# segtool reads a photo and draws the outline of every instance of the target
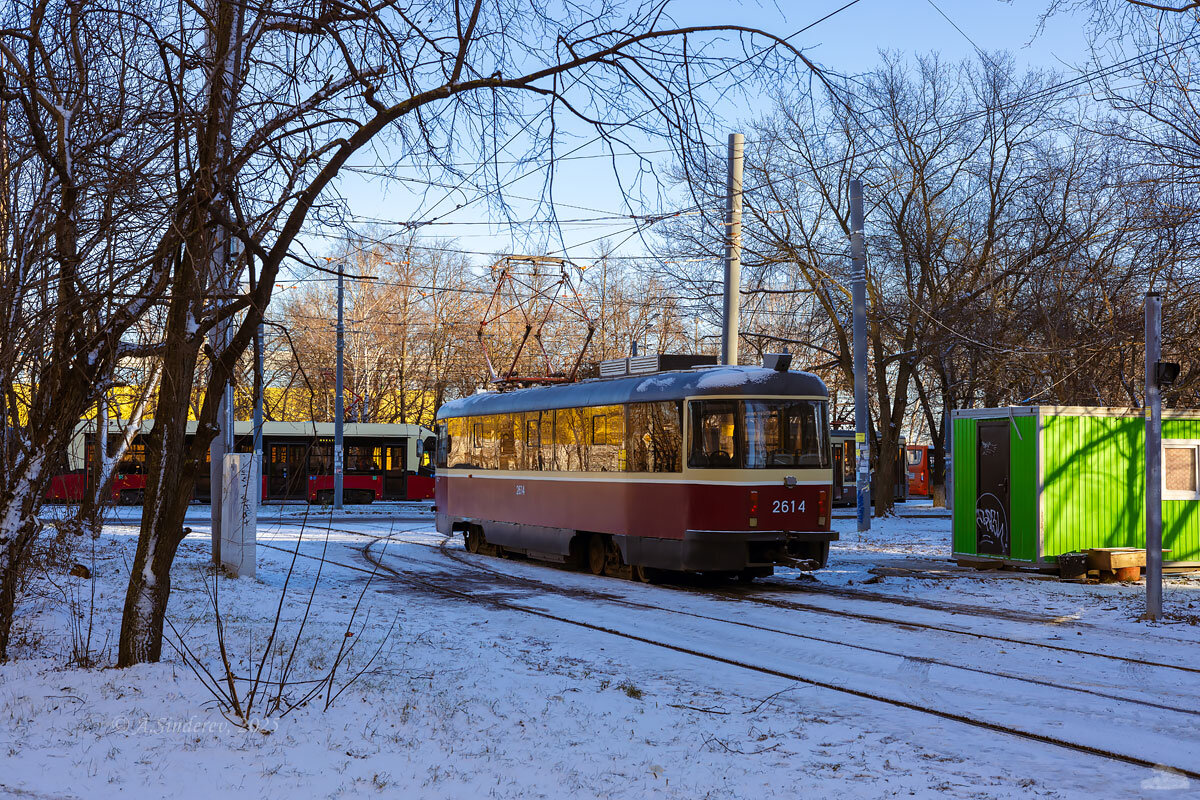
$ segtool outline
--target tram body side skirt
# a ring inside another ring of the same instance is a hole
[[[612,535],[626,563],[645,567],[686,572],[733,572],[756,567],[771,567],[787,563],[792,558],[807,558],[823,565],[827,557],[829,542],[839,539],[837,532],[751,531],[709,531],[687,530],[681,538],[661,538]],[[491,520],[455,517],[437,512],[437,530],[444,535],[452,535],[473,525],[481,527],[489,543],[545,560],[563,561],[571,554],[571,541],[582,531]]]

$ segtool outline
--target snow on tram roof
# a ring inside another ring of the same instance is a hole
[[[715,366],[624,377],[590,379],[573,383],[533,387],[506,392],[486,392],[446,403],[438,410],[438,419],[465,416],[618,404],[682,399],[689,396],[722,395],[828,397],[828,391],[822,380],[811,372],[783,371],[751,366]]]

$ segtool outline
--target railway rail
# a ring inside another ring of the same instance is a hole
[[[987,719],[841,683],[724,655],[684,644],[620,629],[592,620],[580,619],[528,606],[510,598],[476,594],[412,572],[402,572],[386,564],[384,555],[372,552],[377,545],[398,542],[433,547],[458,564],[499,577],[509,585],[578,597],[579,592],[501,571],[463,558],[446,546],[448,539],[436,546],[395,537],[345,529],[331,529],[371,539],[358,549],[371,568],[303,553],[299,556],[372,575],[385,573],[395,580],[442,596],[509,610],[606,634],[725,665],[800,683],[994,732],[1048,744],[1126,764],[1150,768],[1167,767],[1178,774],[1200,781],[1199,770],[1105,747],[1100,747],[1046,732]],[[607,602],[656,613],[668,613],[759,632],[924,663],[967,673],[983,672],[992,677],[1041,686],[1048,689],[1105,697],[1110,703],[1124,704],[1191,716],[1200,716],[1199,711],[1131,697],[1116,697],[1111,693],[1014,674],[1004,674],[934,658],[921,658],[881,648],[835,640],[737,620],[731,620],[684,610],[652,606],[616,596],[602,595]],[[1185,666],[1071,649],[1071,654],[1135,663],[1143,666],[1190,672],[1200,671]],[[1061,650],[1068,649],[1049,644],[980,634],[984,638],[995,638],[1014,644]],[[937,633],[970,634],[970,632],[939,626],[924,626]],[[796,610],[838,614],[827,609],[801,607]],[[294,549],[265,544],[269,548],[292,554]],[[867,615],[870,623],[887,622],[884,618]],[[419,561],[393,552],[390,557]],[[910,626],[908,622],[891,621],[891,625]]]
[[[1048,642],[1024,639],[927,622],[892,617],[763,596],[750,587],[700,587],[684,584],[665,584],[664,588],[707,596],[731,599],[792,611],[845,618],[873,624],[909,629],[914,628],[1003,644],[1025,646],[1074,655],[1081,654],[1139,667],[1160,668],[1200,675],[1200,667],[1108,653]],[[759,584],[759,588],[774,592],[797,592],[884,603],[913,608],[994,619],[999,618],[1034,624],[1048,624],[1054,619],[1026,613],[968,605],[924,601],[914,598],[894,597],[844,588],[806,585]],[[439,550],[446,557],[468,567],[486,572],[511,582],[520,582],[527,588],[537,588],[541,590],[562,590],[553,584],[497,570],[473,559],[467,559],[445,546],[446,539],[439,545],[408,539],[389,538],[393,541]],[[376,534],[342,528],[328,528],[332,531],[371,538],[381,538]],[[616,601],[621,599],[605,594],[603,599]],[[1091,627],[1084,624],[1076,624],[1078,628]],[[553,569],[553,565],[541,565]]]

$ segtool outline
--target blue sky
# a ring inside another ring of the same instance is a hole
[[[1020,65],[1069,71],[1089,57],[1081,20],[1058,16],[1035,39],[1038,17],[1048,0],[935,0],[937,8],[928,0],[862,0],[794,40],[814,62],[837,73],[851,74],[864,72],[877,65],[882,48],[911,54],[936,51],[952,62],[973,54],[976,45],[986,51],[1009,50]],[[624,198],[610,163],[604,159],[583,159],[562,164],[554,190],[560,218],[595,217],[597,211],[618,214],[634,211],[648,213],[660,210],[654,197]],[[680,24],[714,24],[734,22],[785,36],[845,4],[846,0],[735,3],[707,1],[677,4],[673,13]],[[360,217],[401,222],[428,218],[431,204],[442,201],[435,213],[441,214],[477,197],[469,188],[452,196],[437,191],[424,200],[404,182],[347,173],[338,186],[353,214]],[[501,250],[532,252],[541,241],[560,246],[548,227],[517,240],[505,225],[497,225],[485,202],[475,202],[442,218],[443,224],[422,229],[423,235],[455,240],[458,248],[485,253]],[[607,237],[614,243],[627,237],[631,229],[628,220],[607,224],[570,224],[562,227],[562,239],[568,246],[567,255],[579,259],[596,254],[596,238]],[[543,176],[535,174],[509,187],[514,195],[537,195]],[[740,108],[723,109],[734,129],[739,116],[745,119],[766,108],[751,102]],[[338,242],[305,236],[305,242],[316,255],[326,254]],[[636,235],[618,250],[627,254],[642,253],[642,246]],[[534,216],[533,205],[517,200],[512,203],[516,214]],[[598,144],[580,150],[578,156],[602,153]],[[377,231],[401,231],[399,226],[379,224]],[[357,163],[370,165],[380,156],[372,155]],[[646,149],[662,148],[663,144],[647,141]],[[479,264],[491,261],[485,254],[474,257]],[[713,143],[723,146],[724,136]],[[422,175],[416,170],[401,174]]]

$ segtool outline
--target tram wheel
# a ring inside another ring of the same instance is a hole
[[[594,534],[588,537],[587,562],[589,571],[595,575],[605,574],[608,557],[607,537],[599,534]]]
[[[628,578],[632,577],[632,569],[624,565],[620,550],[615,540],[610,537],[604,537],[606,555],[604,569],[604,574],[611,577],[624,578]]]
[[[569,544],[568,553],[564,561],[564,566],[569,569],[579,571],[588,568],[589,562],[588,542],[590,537],[585,534],[576,534],[571,540]]]
[[[468,552],[473,554],[477,554],[482,550],[484,536],[481,529],[477,526],[471,526],[464,531],[464,544]]]
[[[654,568],[637,565],[632,566],[632,576],[635,581],[648,584],[653,584],[661,582],[662,578],[662,574],[660,570]]]

